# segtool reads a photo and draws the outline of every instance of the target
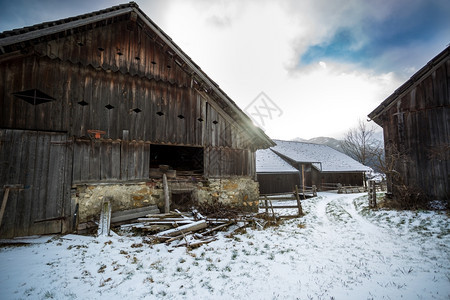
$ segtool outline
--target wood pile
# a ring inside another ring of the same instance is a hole
[[[182,213],[178,211],[172,211],[168,213],[160,214],[149,214],[144,217],[137,219],[138,223],[122,225],[122,228],[130,228],[135,232],[146,235],[150,238],[152,243],[163,243],[170,244],[174,247],[186,247],[192,249],[217,240],[217,236],[218,232],[227,230],[226,235],[231,236],[236,231],[248,226],[253,226],[260,230],[270,223],[257,215],[238,215],[236,214],[232,217],[205,217],[195,209],[188,213]]]

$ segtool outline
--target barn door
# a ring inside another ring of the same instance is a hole
[[[60,233],[63,229],[63,225],[70,213],[70,202],[71,146],[64,133],[42,132],[19,130],[0,130],[0,189],[2,198],[6,187],[10,185],[21,186],[21,189],[11,189],[6,204],[6,208],[0,230],[0,237],[4,238],[40,234]]]

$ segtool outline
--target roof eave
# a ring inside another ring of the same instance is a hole
[[[380,116],[391,107],[395,104],[397,99],[402,97],[415,83],[420,82],[423,78],[427,76],[443,62],[446,57],[450,55],[450,44],[442,51],[427,63],[427,64],[414,74],[403,84],[397,89],[388,97],[376,108],[368,115],[369,118],[382,127],[382,122]]]

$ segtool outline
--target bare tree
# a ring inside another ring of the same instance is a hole
[[[375,137],[375,126],[370,126],[365,122],[360,119],[357,127],[350,129],[346,134],[342,143],[342,148],[345,153],[364,165],[369,165],[373,167],[377,159],[382,156],[383,150],[382,141],[381,141]]]

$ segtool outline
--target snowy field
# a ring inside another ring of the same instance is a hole
[[[162,244],[153,245],[145,243],[142,237],[95,237],[71,235],[27,239],[33,244],[25,246],[0,246],[0,299],[450,299],[450,226],[446,213],[424,212],[371,211],[367,209],[367,197],[363,194],[340,195],[332,193],[319,193],[319,197],[303,201],[303,208],[307,214],[304,218],[287,220],[281,226],[259,231],[250,229],[231,238],[224,237],[226,233],[220,233],[219,240],[191,251]]]

